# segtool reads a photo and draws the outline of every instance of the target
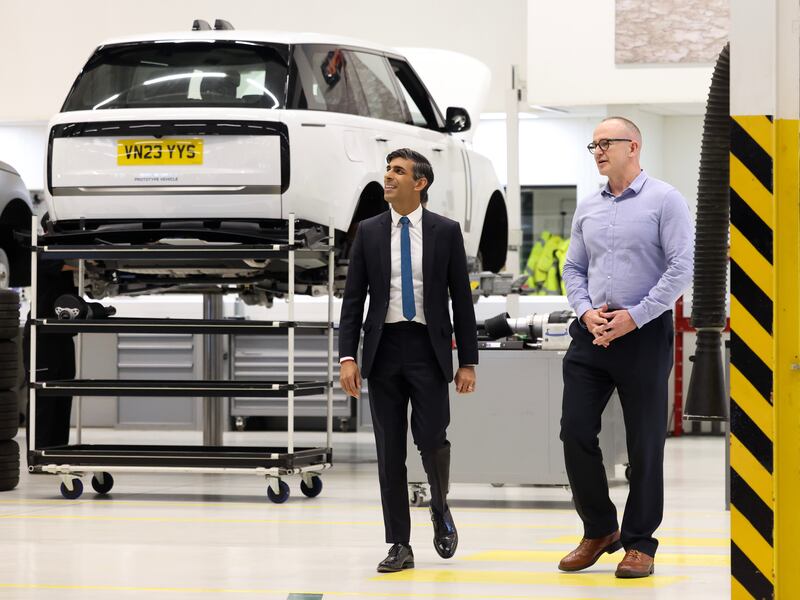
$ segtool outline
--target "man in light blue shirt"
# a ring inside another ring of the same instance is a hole
[[[607,186],[579,203],[574,216],[571,238],[563,275],[569,301],[578,318],[571,326],[572,341],[563,363],[564,389],[561,428],[566,467],[578,513],[584,524],[584,536],[579,545],[559,563],[560,570],[577,571],[593,565],[604,552],[610,553],[624,547],[627,553],[616,569],[617,578],[645,577],[653,573],[657,541],[653,536],[663,516],[663,456],[667,424],[668,377],[672,367],[674,336],[671,307],[692,283],[694,228],[685,198],[672,186],[649,176],[640,167],[641,134],[636,124],[622,117],[610,117],[598,124],[589,147],[600,173],[608,177]],[[611,502],[597,437],[603,411],[615,388],[619,394],[625,420],[630,468],[630,489],[620,532],[615,505]]]

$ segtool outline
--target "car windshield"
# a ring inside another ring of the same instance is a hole
[[[285,104],[288,47],[284,45],[234,41],[197,41],[167,40],[158,42],[142,42],[105,46],[98,49],[83,69],[66,100],[62,111],[165,107],[199,107],[212,106],[246,108],[283,108]]]

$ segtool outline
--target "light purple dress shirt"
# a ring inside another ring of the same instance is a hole
[[[563,273],[569,303],[579,318],[588,310],[607,304],[610,310],[627,309],[637,326],[641,327],[673,307],[675,302],[691,284],[693,275],[694,228],[686,200],[673,186],[641,172],[618,197],[613,196],[608,186],[579,203],[574,215],[570,242]]]

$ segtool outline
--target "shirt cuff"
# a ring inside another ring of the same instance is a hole
[[[587,329],[587,327],[582,319],[583,315],[588,311],[593,309],[592,305],[587,302],[581,302],[577,307],[575,311],[579,324],[582,328]]]
[[[355,361],[355,358],[350,356],[346,356],[339,359],[339,363],[340,365],[345,362],[350,361]]]
[[[461,367],[459,368],[464,367],[475,367],[478,365],[476,364],[464,364],[459,366]]]
[[[643,306],[640,304],[627,310],[638,328],[642,327],[650,321],[652,320],[647,313]]]

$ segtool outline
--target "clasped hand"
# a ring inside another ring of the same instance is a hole
[[[597,309],[592,309],[584,313],[582,319],[587,328],[594,337],[593,344],[607,348],[613,340],[617,339],[636,329],[637,327],[628,310],[624,309],[612,311],[608,311],[608,305],[606,304]]]

